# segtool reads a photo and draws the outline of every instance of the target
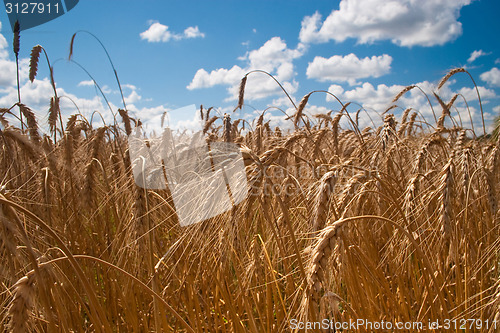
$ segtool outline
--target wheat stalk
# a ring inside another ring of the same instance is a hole
[[[440,175],[440,181],[438,189],[440,196],[439,219],[440,228],[444,238],[445,242],[449,242],[452,236],[453,231],[452,220],[452,206],[453,208],[452,199],[454,194],[453,187],[453,171],[454,173],[453,155],[449,160],[447,164],[442,168]]]

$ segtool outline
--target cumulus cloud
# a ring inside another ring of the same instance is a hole
[[[80,82],[79,81],[78,86],[94,86],[94,81],[92,80],[85,80]]]
[[[427,46],[442,45],[455,39],[462,34],[462,25],[458,20],[461,8],[469,4],[472,0],[432,0],[426,1],[404,0],[390,0],[381,2],[377,0],[342,0],[339,5],[339,9],[333,11],[323,22],[320,14],[316,13],[303,19],[299,39],[305,43],[323,43],[333,40],[341,43],[348,38],[354,38],[360,43],[369,43],[379,40],[390,40],[397,45],[410,47],[416,45]]]
[[[222,68],[213,70],[209,73],[203,68],[198,70],[193,78],[191,82],[187,87],[190,90],[202,88],[207,88],[212,87],[218,85],[229,85],[236,84],[246,73],[244,69],[236,65],[229,69]]]
[[[132,104],[137,102],[141,100],[142,98],[142,96],[137,93],[136,90],[132,90],[132,91],[129,96],[128,96],[124,98],[126,103],[128,104]]]
[[[15,62],[7,59],[0,59],[0,88],[8,87],[16,84],[16,66]],[[29,68],[28,66],[29,62],[28,59],[21,59],[20,62],[20,77],[27,78]]]
[[[298,84],[294,79],[296,74],[294,70],[293,60],[302,56],[305,50],[305,46],[301,44],[295,49],[289,49],[284,41],[278,37],[274,37],[269,40],[260,48],[249,52],[239,59],[247,64],[242,67],[235,65],[231,69],[222,68],[216,69],[209,72],[204,69],[199,69],[187,87],[189,90],[212,87],[218,85],[223,85],[228,86],[229,95],[228,100],[236,100],[238,93],[238,85],[240,81],[247,72],[258,69],[263,70],[272,74],[280,81],[286,90],[290,93],[296,92],[298,88]],[[249,77],[245,90],[245,98],[249,100],[255,100],[278,94],[280,93],[280,88],[275,82],[265,75],[258,75],[256,74]]]
[[[374,120],[382,121],[382,116],[378,117],[394,103],[390,103],[396,95],[406,87],[399,85],[390,85],[380,84],[375,86],[370,83],[366,82],[360,86],[346,90],[342,86],[334,84],[329,87],[328,91],[335,95],[343,102],[355,102],[360,104],[364,107]],[[434,118],[432,110],[426,97],[420,90],[415,88],[408,92],[395,103],[399,107],[390,112],[398,113],[407,108],[411,108],[418,111],[429,123],[434,124]],[[467,101],[473,118],[474,124],[481,124],[481,117],[478,111],[477,96],[475,88],[462,87],[456,91],[451,88],[455,82],[451,79],[438,91],[438,95],[446,102],[450,100],[456,92],[463,95]],[[432,96],[432,92],[436,90],[435,85],[427,80],[422,82],[416,83],[430,98],[435,111],[439,117],[440,108],[438,103]],[[460,112],[463,122],[468,121],[468,112],[464,100],[460,98],[455,101],[453,110]],[[483,106],[493,99],[498,97],[495,92],[480,85],[478,88],[481,95]],[[492,119],[491,113],[485,108],[485,120]],[[331,96],[327,96],[327,101],[337,103]],[[452,112],[452,116],[456,117],[456,113]],[[365,122],[363,126],[369,124]],[[465,127],[469,123],[464,123]]]
[[[167,42],[171,40],[177,40],[193,38],[201,38],[206,37],[204,33],[200,32],[198,26],[186,28],[182,34],[176,33],[170,31],[168,26],[162,24],[158,22],[153,22],[148,29],[140,34],[141,39],[146,40],[149,42]]]
[[[386,54],[378,56],[367,57],[360,59],[354,54],[352,52],[351,54],[344,56],[335,55],[327,59],[323,57],[316,56],[313,61],[309,63],[306,73],[308,78],[316,79],[322,82],[326,81],[341,82],[349,82],[350,84],[354,84],[356,79],[372,77],[377,78],[390,72],[391,67],[392,57]]]
[[[17,74],[16,65],[15,61],[9,59],[8,44],[4,36],[0,33],[0,89],[4,89],[13,85],[17,84],[16,76]],[[19,63],[20,69],[20,83],[23,84],[28,78],[29,64],[29,59],[20,59]],[[0,32],[2,28],[1,21],[0,23]]]
[[[500,87],[500,71],[498,68],[494,67],[489,71],[485,72],[480,75],[481,80],[486,81],[489,85],[493,86]]]
[[[7,41],[3,35],[1,33],[0,35],[0,59],[4,59],[8,58],[8,53],[7,49],[8,45]],[[0,32],[2,29],[2,24],[0,21]]]
[[[477,92],[475,88],[463,87],[459,89],[458,93],[462,94],[467,101],[469,102],[478,100],[478,97]],[[497,96],[495,92],[495,91],[486,88],[482,86],[478,86],[478,90],[482,100],[483,104],[487,103],[489,99],[494,98]]]
[[[31,108],[34,112],[43,131],[48,132],[47,120],[50,98],[53,94],[52,85],[47,77],[42,79],[37,79],[32,83],[27,80],[21,87],[21,92],[22,102]],[[103,103],[102,99],[96,95],[93,99],[81,98],[73,94],[69,93],[62,88],[57,88],[57,92],[60,100],[61,113],[63,117],[63,122],[66,122],[67,117],[80,111],[89,120],[92,114],[96,110],[101,110],[104,118],[107,123],[111,123],[113,118],[107,107]],[[0,105],[5,106],[17,103],[17,89],[14,85],[3,90],[0,99]],[[100,117],[93,117],[97,124],[101,123]],[[78,111],[73,103],[77,104],[79,109]],[[117,106],[111,105],[115,111]],[[18,124],[14,120],[12,124]]]
[[[197,25],[196,27],[189,27],[184,30],[184,37],[187,38],[204,38],[205,36],[205,34],[201,32],[200,31]]]
[[[384,84],[380,84],[375,87],[370,82],[365,82],[360,86],[346,91],[342,86],[334,84],[330,86],[328,90],[344,102],[356,102],[362,104],[365,108],[377,110],[379,112],[383,112],[387,107],[391,105],[391,100],[405,87],[400,85],[394,85],[388,86]],[[331,96],[327,96],[327,101],[335,101]]]
[[[482,50],[476,50],[474,51],[473,51],[467,61],[467,62],[471,63],[475,61],[479,57],[491,54],[492,53],[487,53]]]
[[[36,78],[33,83],[28,80],[29,66],[29,59],[23,57],[20,61],[20,86],[22,102],[33,110],[38,120],[42,132],[48,133],[48,127],[47,122],[50,99],[54,94],[52,86],[48,78]],[[91,98],[83,98],[73,94],[58,86],[57,91],[60,100],[61,114],[65,123],[70,115],[80,112],[89,120],[92,118],[95,126],[99,126],[103,125],[101,117],[92,115],[97,109],[107,124],[114,122],[113,116],[101,96],[97,94]],[[15,61],[9,58],[9,53],[7,50],[7,43],[3,35],[0,32],[0,106],[7,107],[14,105],[18,100]],[[167,108],[162,106],[138,109],[134,104],[143,99],[138,93],[136,86],[129,84],[122,84],[123,89],[130,89],[130,93],[126,98],[129,110],[136,110],[143,118],[148,119],[164,112]],[[94,87],[94,81],[90,80],[85,80],[78,83],[78,87]],[[112,91],[107,85],[101,87],[105,94],[117,93],[117,91]],[[14,118],[7,116],[10,123],[17,126],[19,122]],[[116,112],[118,106],[110,102],[110,106]],[[196,34],[196,30],[185,32],[191,35]],[[78,109],[74,106],[78,105]]]

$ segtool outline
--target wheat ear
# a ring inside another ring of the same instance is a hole
[[[224,113],[223,126],[223,131],[224,141],[227,142],[231,142],[231,120],[230,115],[226,113],[225,115]]]
[[[38,124],[35,116],[33,112],[30,108],[25,105],[21,103],[18,103],[18,104],[20,108],[21,112],[27,120],[28,129],[29,131],[30,137],[33,141],[38,142],[40,141],[40,136],[38,132]]]
[[[334,192],[334,188],[336,183],[336,174],[334,171],[330,171],[325,173],[319,181],[319,185],[317,191],[314,202],[313,223],[313,230],[317,231],[323,228],[326,223],[328,210],[328,206],[330,195]],[[336,215],[334,219],[337,219]]]
[[[240,83],[239,89],[238,100],[238,104],[236,108],[234,109],[240,109],[241,110],[244,104],[244,92],[247,80],[247,75],[245,75],[242,79]],[[208,118],[208,113],[207,116]]]
[[[42,50],[42,46],[38,45],[36,45],[32,50],[31,52],[29,68],[29,79],[32,83],[33,82],[37,74],[38,69],[38,65],[40,54]]]
[[[31,277],[25,276],[18,280],[14,286],[14,295],[11,303],[8,312],[10,318],[9,327],[10,332],[16,333],[21,332],[27,332],[30,311],[33,305],[33,289],[34,279],[32,274]]]
[[[392,103],[394,103],[399,100],[402,96],[417,86],[415,85],[410,85],[408,86],[407,86],[396,95],[392,101]]]
[[[463,68],[455,68],[448,72],[447,75],[444,76],[439,83],[437,88],[438,90],[441,89],[444,84],[454,75],[461,72],[465,72],[467,71]]]

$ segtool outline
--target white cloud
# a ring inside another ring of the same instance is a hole
[[[166,112],[170,110],[170,109],[162,105],[157,106],[153,107],[143,107],[139,109],[135,105],[131,104],[127,106],[129,111],[131,115],[135,118],[139,120],[143,123],[143,128],[148,132],[154,131],[157,133],[161,133],[162,129],[161,125],[161,121],[162,115]]]
[[[308,78],[316,79],[322,82],[326,81],[341,82],[347,81],[351,84],[354,84],[356,79],[371,77],[379,77],[390,72],[392,57],[386,54],[378,56],[367,57],[360,59],[354,54],[352,52],[351,54],[344,56],[335,55],[327,59],[319,56],[315,57],[313,61],[309,63],[306,74]]]
[[[204,69],[199,69],[196,73],[190,84],[186,87],[190,90],[202,88],[207,88],[212,87],[216,85],[230,85],[235,84],[245,75],[246,71],[242,68],[236,65],[230,69],[226,69],[222,68],[214,70],[209,73]]]
[[[189,38],[201,38],[206,37],[204,33],[200,32],[198,26],[193,27],[189,27],[185,29],[183,34],[180,34],[169,31],[169,27],[158,22],[151,22],[150,27],[145,31],[140,34],[141,39],[146,40],[149,42],[167,42],[171,40],[179,40]]]
[[[205,36],[205,34],[201,32],[200,31],[198,26],[194,26],[196,27],[189,27],[184,30],[184,37],[187,38],[199,38],[197,37],[204,38]]]
[[[467,61],[467,62],[471,63],[475,61],[479,57],[491,54],[491,52],[489,53],[487,53],[482,50],[477,50],[473,51]]]
[[[94,81],[92,80],[85,80],[80,82],[79,81],[78,86],[94,86]]]
[[[359,43],[369,43],[379,40],[390,40],[394,43],[401,46],[411,46],[418,45],[425,46],[442,45],[457,38],[462,32],[462,25],[458,20],[461,8],[469,4],[472,0],[429,0],[425,1],[405,0],[390,0],[386,1],[372,0],[342,0],[339,5],[339,9],[332,11],[328,17],[321,23],[321,14],[316,13],[303,19],[299,39],[305,43],[323,43],[333,40],[341,43],[348,38],[357,39]]]
[[[13,85],[17,85],[16,75],[17,75],[16,65],[15,61],[9,59],[8,44],[4,36],[0,32],[0,90],[9,87]],[[28,78],[29,64],[29,59],[19,59],[20,75],[20,82],[21,86]],[[0,21],[0,30],[1,32],[2,25]]]
[[[269,40],[260,48],[249,52],[238,59],[247,63],[244,67],[236,65],[229,69],[221,68],[209,72],[204,69],[199,69],[196,73],[191,82],[187,87],[189,90],[212,87],[218,85],[224,85],[228,86],[229,97],[228,100],[234,100],[237,98],[240,81],[246,73],[252,70],[263,70],[275,76],[277,80],[281,82],[284,88],[290,93],[295,93],[298,88],[298,84],[294,79],[296,74],[294,70],[293,60],[302,56],[305,50],[305,46],[301,44],[295,49],[289,49],[284,41],[278,37],[274,37]],[[280,88],[272,79],[263,74],[255,74],[248,78],[245,90],[245,98],[249,100],[255,100],[278,94],[280,94]]]
[[[143,98],[135,91],[137,90],[133,90],[130,94],[130,95],[124,98],[126,103],[128,104],[132,104],[137,102],[141,100]]]
[[[499,58],[495,60],[495,64],[500,64],[500,58]]]
[[[85,80],[80,82],[76,85],[79,87],[95,87],[97,90],[97,86],[96,83],[92,80]],[[108,94],[115,93],[118,91],[114,91],[107,85],[102,85],[104,86],[100,86],[100,88],[103,94]]]
[[[0,35],[0,59],[4,59],[8,58],[8,50],[7,52],[8,45],[7,41],[3,35],[1,33]],[[0,21],[0,32],[2,28],[2,23]]]
[[[141,39],[145,39],[149,42],[167,42],[173,37],[172,33],[168,30],[168,26],[163,25],[158,22],[154,22],[145,32],[140,33]]]
[[[489,85],[494,86],[500,87],[500,71],[498,68],[494,67],[489,71],[485,72],[480,75],[481,80],[482,80],[488,83]]]
[[[122,84],[122,88],[127,88],[132,90],[136,90],[138,88],[134,85],[130,84]]]
[[[463,87],[459,89],[458,93],[462,94],[468,102],[477,100],[478,99],[477,92],[475,88]],[[496,97],[496,95],[495,91],[486,88],[482,86],[478,86],[478,90],[482,100],[483,104],[487,102],[487,100]]]
[[[48,78],[43,78],[35,79],[33,83],[28,80],[29,64],[29,58],[22,58],[20,61],[20,80],[21,96],[22,102],[33,110],[38,120],[42,132],[48,133],[47,117],[50,101],[50,99],[54,94],[52,86]],[[60,105],[64,124],[70,115],[75,114],[79,111],[89,120],[93,118],[94,125],[98,126],[102,125],[101,117],[94,113],[97,109],[102,116],[107,124],[113,123],[114,119],[108,107],[100,95],[96,95],[91,98],[82,98],[70,93],[59,87],[57,91],[60,101]],[[16,75],[16,68],[15,61],[10,60],[6,51],[6,40],[0,32],[0,106],[7,107],[14,105],[18,101]],[[133,110],[138,109],[132,104],[142,99],[137,92],[137,87],[130,84],[122,84],[123,89],[130,89],[131,93],[126,98],[130,104],[129,109]],[[162,106],[154,108],[144,108],[140,110],[141,117],[147,118],[162,110],[167,110]],[[79,87],[94,86],[94,82],[91,79],[77,83]],[[105,94],[117,93],[110,89],[107,85],[101,87]],[[116,111],[118,107],[110,102],[111,109]],[[19,123],[14,119],[9,119],[14,126]],[[76,109],[75,104],[77,105],[79,110]]]
[[[11,61],[7,59],[0,59],[0,88],[7,87],[16,84],[16,65],[14,61]]]
[[[21,94],[22,102],[32,109],[37,117],[40,127],[48,132],[46,124],[50,100],[53,95],[52,85],[47,77],[43,79],[35,79],[33,83],[26,81],[21,87]],[[63,122],[66,122],[68,116],[78,112],[73,103],[74,102],[85,117],[90,120],[92,113],[96,110],[100,110],[107,123],[111,123],[113,118],[108,109],[103,103],[102,99],[98,95],[91,99],[80,98],[67,92],[61,88],[57,88],[57,93],[60,98],[60,107],[63,118]],[[4,89],[0,101],[0,105],[14,105],[17,101],[17,88],[14,86]],[[101,124],[100,117],[94,116],[95,124]],[[112,105],[113,110],[116,110],[116,106]]]
[[[331,85],[328,90],[344,102],[356,102],[361,104],[368,109],[374,109],[379,112],[383,112],[387,107],[391,105],[391,102],[395,95],[402,90],[405,86],[397,85],[388,86],[384,84],[380,84],[375,87],[370,83],[366,82],[362,84],[362,85],[351,90],[345,90],[341,85]],[[327,101],[335,101],[331,96],[327,96]]]
[[[332,93],[340,99],[343,103],[354,102],[361,104],[368,112],[376,123],[380,124],[383,118],[376,115],[381,114],[394,103],[390,103],[396,95],[406,87],[399,85],[394,85],[388,86],[384,84],[374,86],[370,83],[366,82],[360,86],[346,91],[342,86],[334,84],[329,87],[328,91]],[[426,97],[417,87],[408,92],[395,103],[399,107],[389,112],[398,114],[403,110],[410,107],[414,110],[418,110],[430,124],[434,124],[434,117]],[[459,93],[463,95],[467,101],[475,126],[480,126],[482,120],[479,111],[477,96],[475,88],[462,87],[456,91],[450,88],[455,82],[451,79],[436,93],[446,102],[450,100],[455,93]],[[432,95],[432,91],[436,91],[435,85],[427,81],[423,81],[415,84],[419,87],[428,95],[431,100],[436,116],[439,117],[441,110],[439,105]],[[452,115],[456,121],[460,121],[455,112],[460,112],[464,126],[470,126],[467,108],[462,98],[460,98],[455,101]],[[482,86],[478,86],[483,105],[488,103],[492,99],[497,97],[494,91],[486,88]],[[485,108],[485,120],[488,124],[488,119],[493,119],[491,113]],[[327,96],[326,101],[337,103],[332,97]],[[366,119],[362,126],[369,125]],[[354,105],[350,110],[355,109]]]

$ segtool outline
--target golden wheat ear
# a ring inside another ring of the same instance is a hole
[[[411,85],[407,86],[401,91],[396,95],[392,101],[392,103],[395,103],[397,101],[404,95],[408,92],[412,90],[412,89],[416,87],[415,85]]]
[[[14,286],[14,295],[8,311],[10,317],[9,328],[9,332],[17,333],[18,332],[26,332],[28,328],[28,325],[31,309],[33,305],[33,298],[34,280],[32,275],[31,277],[25,276],[18,280]]]
[[[38,45],[36,45],[32,50],[31,52],[29,68],[29,79],[32,83],[33,82],[37,74],[40,54],[42,50],[42,46]]]
[[[438,90],[442,88],[447,81],[454,75],[461,72],[466,72],[465,68],[455,68],[450,71],[442,78],[437,87]]]
[[[236,109],[240,109],[241,110],[244,104],[244,93],[247,80],[247,75],[245,75],[242,79],[240,83],[239,89],[238,100],[238,104],[234,111],[236,111]]]

